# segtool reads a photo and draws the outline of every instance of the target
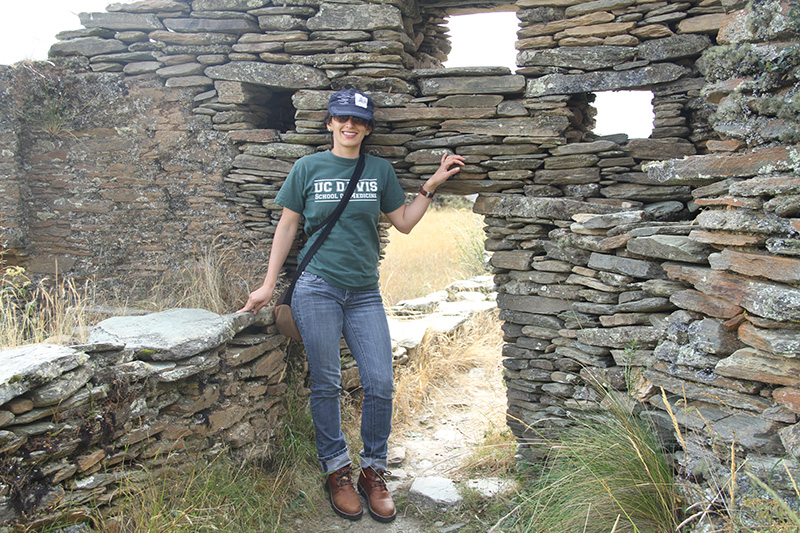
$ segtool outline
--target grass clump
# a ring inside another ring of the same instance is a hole
[[[507,426],[500,427],[490,422],[483,435],[482,441],[472,447],[469,454],[465,459],[460,471],[471,475],[492,476],[506,476],[512,473],[516,465],[515,450],[516,442],[510,430]]]
[[[52,280],[47,278],[34,282],[29,276],[26,270],[17,266],[4,266],[0,256],[0,347],[11,348],[27,344],[40,343],[72,344],[84,341],[93,318],[89,310],[95,297],[89,282],[81,284],[75,280],[56,277]]]
[[[161,310],[176,308],[190,308],[203,309],[220,314],[225,314],[241,307],[247,300],[249,292],[248,282],[241,274],[241,261],[236,254],[236,250],[213,241],[199,250],[196,254],[185,261],[182,268],[165,272],[163,279],[149,290],[149,295],[142,304],[146,307]]]
[[[547,465],[541,477],[532,481],[520,505],[520,525],[524,531],[535,532],[570,531],[581,532],[635,531],[640,532],[674,532],[679,524],[679,500],[673,472],[652,427],[637,416],[634,410],[629,409],[609,395],[610,410],[596,413],[585,413],[576,420],[576,425],[565,430],[551,449]]]
[[[102,91],[91,86],[89,81],[56,67],[51,62],[33,61],[22,61],[10,68],[18,69],[17,74],[24,90],[16,108],[19,119],[33,131],[47,134],[53,137],[61,137],[66,136],[77,139],[73,131],[81,127],[87,116],[91,115],[96,101],[103,99]]]
[[[746,531],[751,530],[745,524],[749,524],[750,528],[766,526],[773,532],[795,532],[800,531],[800,515],[797,510],[792,508],[779,494],[763,481],[750,472],[745,472],[746,476],[753,485],[758,488],[763,495],[757,494],[752,494],[742,498],[740,509],[732,514],[733,520],[737,527]],[[784,467],[794,487],[795,496],[800,500],[800,491],[786,463],[782,461]]]

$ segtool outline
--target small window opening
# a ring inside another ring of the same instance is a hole
[[[448,68],[457,67],[482,66],[504,66],[510,68],[512,72],[516,70],[516,57],[517,51],[515,47],[519,22],[515,12],[492,12],[449,16],[447,20],[451,45],[451,51],[444,66]]]
[[[594,133],[600,136],[619,134],[624,134],[631,138],[647,138],[652,134],[654,123],[654,112],[652,103],[653,95],[652,91],[606,91],[595,93],[596,98],[593,104],[596,110]]]
[[[275,91],[269,99],[267,106],[266,128],[273,129],[284,132],[295,129],[295,109],[292,100],[292,92],[285,92]]]

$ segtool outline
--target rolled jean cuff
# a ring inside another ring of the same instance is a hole
[[[335,455],[335,456],[324,459],[320,458],[318,460],[323,472],[328,473],[334,472],[345,466],[351,464],[351,461],[349,457],[348,450],[344,449],[341,453]]]
[[[361,468],[371,468],[377,471],[388,471],[388,465],[387,458],[383,458],[365,457],[362,452],[360,455],[360,464]]]

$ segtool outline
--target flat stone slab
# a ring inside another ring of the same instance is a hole
[[[252,21],[240,19],[214,19],[192,18],[167,18],[163,22],[167,29],[176,32],[199,32],[203,33],[208,32],[214,32],[240,34],[251,32],[257,32],[259,29],[258,25]]]
[[[88,361],[88,357],[85,353],[61,346],[36,344],[0,351],[0,405],[30,390],[48,382],[77,367]]]
[[[800,319],[800,289],[783,284],[757,280],[739,275],[692,266],[685,266],[678,264],[666,264],[664,267],[671,279],[693,284],[698,291],[724,299],[729,302],[739,305],[751,313],[771,320],[792,322]]]
[[[693,263],[706,263],[710,254],[714,251],[714,248],[706,244],[697,242],[686,236],[672,235],[655,235],[633,238],[625,245],[629,251],[639,255],[673,261],[679,261]]]
[[[610,68],[618,64],[633,60],[636,55],[636,48],[620,46],[582,46],[537,50],[525,50],[520,53],[520,66],[550,66],[588,70],[594,70]]]
[[[234,330],[231,317],[223,317],[212,312],[198,309],[172,309],[170,310],[139,317],[115,317],[100,322],[90,333],[88,343],[107,343],[122,344],[138,353],[138,358],[157,361],[185,359],[221,345],[233,338]]]
[[[490,76],[466,78],[462,77],[440,77],[423,79],[420,83],[420,88],[423,95],[492,94],[510,94],[523,92],[525,88],[525,76],[510,75],[508,76]]]
[[[423,503],[431,503],[435,505],[454,505],[460,502],[462,498],[452,480],[442,477],[433,476],[429,477],[422,477],[415,479],[411,486],[409,493],[409,497]]]
[[[767,278],[774,281],[793,283],[800,282],[800,260],[796,259],[758,254],[743,253],[731,250],[723,250],[722,252],[713,254],[708,257],[711,267],[715,270],[727,270],[748,276],[758,276]]]
[[[244,82],[262,86],[284,89],[315,89],[328,87],[329,83],[327,76],[321,70],[303,65],[286,65],[262,63],[244,61],[235,61],[222,65],[208,67],[205,71],[206,76],[215,79]]]
[[[112,13],[92,12],[94,13],[80,13],[79,16],[81,24],[88,28],[101,28],[122,31],[135,30],[148,31],[165,29],[159,18],[154,14],[135,14],[118,12]]]
[[[568,118],[561,116],[540,116],[536,117],[522,117],[487,119],[458,119],[446,120],[440,124],[441,130],[456,131],[463,134],[488,135],[508,135],[530,137],[558,137],[569,125]]]
[[[402,15],[399,9],[390,5],[366,4],[350,5],[344,4],[322,3],[319,12],[308,20],[307,27],[311,31],[328,30],[357,30],[370,31],[382,29],[386,29],[402,31],[404,29]]]
[[[663,269],[659,263],[655,262],[613,255],[592,253],[588,265],[591,268],[599,270],[608,270],[622,274],[639,278],[650,279],[656,279],[665,277]]]
[[[473,208],[474,212],[486,215],[507,216],[531,218],[544,218],[560,220],[566,220],[579,213],[590,214],[601,214],[616,213],[633,209],[604,204],[584,202],[567,198],[500,197],[485,197],[481,196],[476,201]]]
[[[643,88],[676,80],[690,72],[684,67],[673,64],[660,64],[626,71],[612,72],[593,72],[582,74],[550,74],[537,79],[531,79],[527,81],[526,97],[534,97],[602,91]]]
[[[797,171],[800,158],[800,148],[796,145],[767,148],[739,154],[714,154],[700,155],[689,158],[654,162],[646,165],[644,169],[652,178],[665,184],[678,184],[705,185],[727,178],[747,178],[770,172]]]
[[[81,55],[89,57],[104,54],[127,51],[127,46],[120,41],[113,39],[106,39],[98,37],[90,36],[55,43],[49,50],[49,55],[53,57],[77,55]]]
[[[660,61],[671,60],[684,57],[696,56],[711,45],[711,39],[705,35],[688,34],[690,35],[677,35],[660,39],[655,39],[643,42],[638,48],[638,53],[641,58],[653,61]]]

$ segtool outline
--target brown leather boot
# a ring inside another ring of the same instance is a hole
[[[357,520],[361,518],[363,513],[360,499],[353,485],[351,474],[351,466],[348,465],[328,475],[325,484],[325,488],[329,494],[330,503],[334,511],[340,516],[349,520]]]
[[[367,500],[369,513],[375,520],[382,522],[390,522],[395,519],[396,513],[396,509],[390,493],[387,488],[383,476],[386,472],[379,472],[369,467],[363,468],[358,480],[358,488],[361,493]]]

